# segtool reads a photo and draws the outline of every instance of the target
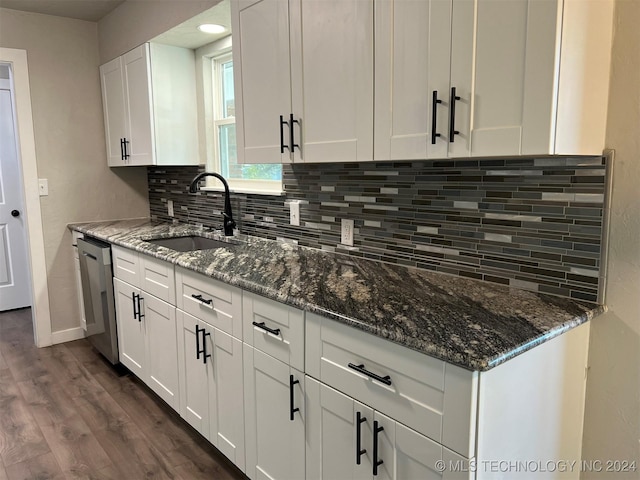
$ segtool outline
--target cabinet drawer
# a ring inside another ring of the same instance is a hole
[[[472,457],[475,445],[477,374],[452,365],[330,319],[307,313],[306,338],[307,343],[306,360],[306,373],[389,416],[466,457]]]
[[[244,342],[304,372],[304,311],[295,308],[245,291],[243,297],[243,328]]]
[[[140,255],[140,288],[145,291],[166,302],[175,305],[175,284],[174,265],[168,262],[146,255]]]
[[[112,249],[113,272],[115,277],[124,281],[136,287],[140,287],[141,268],[139,256],[137,252],[114,245],[113,244]]]
[[[177,266],[176,271],[176,303],[178,308],[237,338],[242,339],[242,293],[240,289]]]

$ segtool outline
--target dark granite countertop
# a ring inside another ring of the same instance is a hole
[[[144,241],[152,238],[178,236],[196,233],[215,238],[220,237],[189,225],[152,222],[148,219],[127,220],[70,224],[69,228],[173,263],[241,288],[308,311],[331,318],[405,346],[470,370],[486,371],[529,349],[587,321],[605,311],[605,307],[586,302],[576,301],[418,269],[386,264],[255,237],[239,236],[233,239],[239,244],[226,248],[181,253]]]

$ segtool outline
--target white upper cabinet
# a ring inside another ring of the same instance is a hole
[[[199,164],[198,151],[197,122],[195,88],[195,58],[192,50],[164,45],[147,43],[136,48],[100,67],[108,162],[109,166],[165,165],[195,165]]]
[[[292,21],[291,28],[293,121],[294,144],[299,144],[300,148],[294,147],[294,161],[318,162],[371,161],[373,153],[373,0],[296,0],[290,2]]]
[[[373,0],[252,0],[238,0],[231,3],[234,43],[238,161],[246,163],[332,162],[372,160],[373,154]]]
[[[448,122],[450,77],[451,15],[452,0],[375,0],[375,105],[374,160],[441,158],[447,157],[448,145]]]
[[[124,95],[126,108],[125,113],[125,164],[130,165],[153,165],[153,112],[152,108],[153,102],[150,79],[150,63],[149,45],[145,44],[125,54],[122,58]]]
[[[601,154],[603,150],[608,94],[613,1],[607,0],[585,1],[579,0],[454,0],[452,20],[451,87],[456,89],[455,124],[452,129],[459,131],[449,149],[449,157],[509,155],[559,154],[580,155]]]
[[[288,121],[291,111],[291,88],[289,36],[289,2],[281,0],[239,0],[231,3],[232,8],[236,125],[236,134],[238,161],[245,163],[285,163],[290,161],[289,150],[280,146],[289,144],[289,129],[281,122]]]
[[[126,129],[125,120],[126,116],[125,111],[125,94],[123,86],[122,59],[119,57],[100,67],[101,84],[104,115],[105,132],[108,166],[124,165],[124,155],[123,140],[125,136]]]
[[[520,155],[599,155],[604,147],[612,21],[612,2],[608,0],[585,1],[577,0],[376,0],[375,47],[375,160]]]

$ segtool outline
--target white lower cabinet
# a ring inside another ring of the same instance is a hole
[[[177,313],[180,384],[180,413],[183,418],[214,445],[240,469],[245,470],[243,390],[242,342],[228,334],[178,309]]]
[[[403,480],[416,479],[425,480],[470,478],[468,472],[453,472],[453,468],[442,469],[442,465],[451,466],[460,466],[460,470],[464,470],[466,460],[443,446],[364,404],[308,376],[305,383],[307,398],[307,450],[306,454],[307,468],[306,479],[386,479]]]
[[[146,329],[146,321],[138,317],[136,302],[136,296],[140,294],[140,289],[129,284],[117,278],[114,278],[114,293],[116,306],[118,342],[120,362],[140,378],[144,380],[146,377],[147,371],[145,345]]]
[[[72,233],[73,243],[72,243],[74,255],[74,267],[76,282],[76,289],[78,300],[78,310],[82,329],[86,332],[87,327],[86,324],[86,317],[84,309],[84,303],[82,285],[80,270],[79,254],[78,253],[77,242],[78,238],[84,238],[84,235],[82,233],[74,231]]]
[[[250,479],[297,480],[305,478],[305,379],[303,373],[276,359],[244,343],[243,347],[245,387],[244,391],[246,454],[247,465],[246,474]]]
[[[173,277],[173,266],[114,246],[115,291],[120,360],[252,480],[348,479],[421,480],[478,480],[500,478],[529,478],[521,472],[509,471],[496,477],[491,461],[526,462],[531,459],[580,461],[589,326],[588,322],[486,372],[472,372],[316,314],[299,310],[180,268]],[[545,426],[552,418],[562,418],[562,430]],[[538,476],[555,480],[557,471]],[[567,472],[566,478],[578,479],[579,472]],[[149,288],[163,299],[149,293]]]
[[[114,288],[116,305],[119,351],[120,361],[145,383],[169,405],[176,410],[179,408],[179,389],[176,334],[175,307],[119,279],[114,278]]]
[[[146,345],[148,372],[146,379],[148,386],[156,393],[170,406],[175,410],[179,410],[179,385],[178,362],[176,336],[176,311],[175,307],[141,290],[141,300],[143,320],[147,322]]]

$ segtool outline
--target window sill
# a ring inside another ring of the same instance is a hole
[[[230,192],[233,193],[251,194],[273,196],[284,196],[285,192],[281,189],[273,190],[260,189],[248,187],[235,187],[231,185],[229,187]],[[217,192],[221,193],[225,191],[223,187],[215,187],[205,186],[207,187],[202,187],[198,190],[210,192]]]

